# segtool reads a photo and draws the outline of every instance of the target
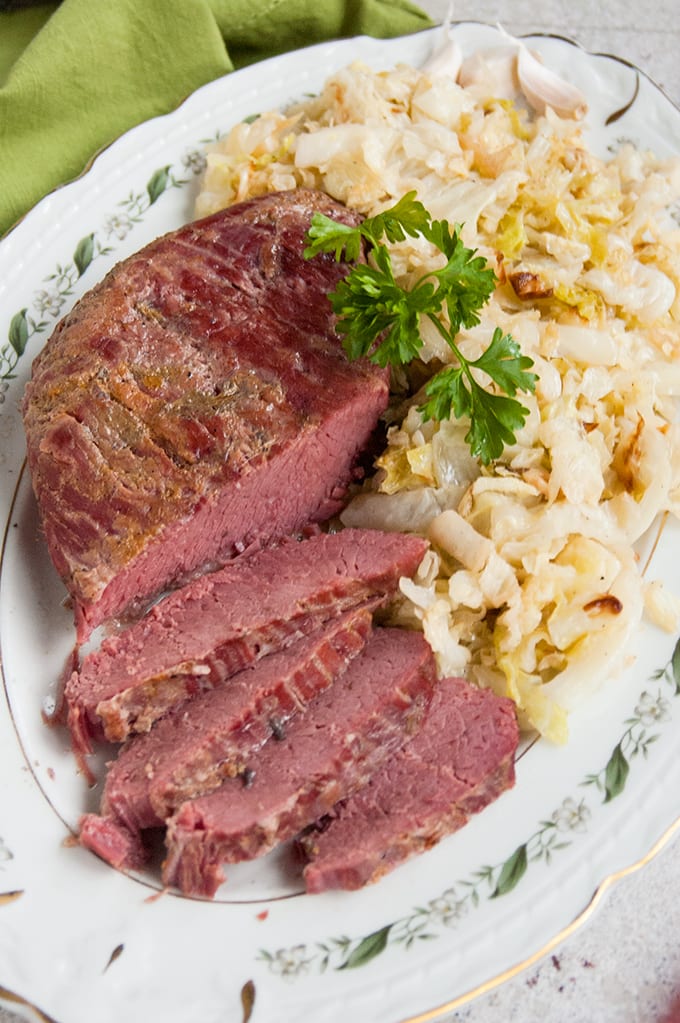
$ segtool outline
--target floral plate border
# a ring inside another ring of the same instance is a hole
[[[654,635],[637,662],[650,681],[640,692],[636,667],[618,698],[602,697],[608,722],[596,744],[584,721],[583,734],[602,754],[600,769],[583,776],[584,748],[560,762],[539,747],[518,764],[518,788],[453,839],[427,854],[430,872],[411,862],[372,890],[349,898],[293,901],[257,900],[257,907],[219,906],[154,896],[77,850],[55,849],[68,829],[49,795],[52,766],[36,757],[25,707],[18,696],[16,659],[5,660],[2,673],[9,713],[0,714],[0,767],[9,784],[0,794],[0,909],[5,927],[0,938],[0,999],[17,990],[18,1005],[40,1004],[68,1023],[90,1022],[87,994],[100,999],[110,978],[113,997],[99,1013],[101,1020],[145,1020],[161,1011],[168,1023],[190,1018],[213,1019],[290,1019],[312,1010],[317,1020],[334,1020],[348,1014],[377,1023],[426,1009],[430,1019],[538,953],[572,922],[574,913],[555,890],[572,870],[574,851],[600,849],[574,897],[586,905],[611,875],[644,859],[657,841],[676,826],[676,810],[660,797],[655,779],[670,768],[680,775],[672,749],[680,655],[677,641],[662,668],[655,668],[649,644],[671,643]],[[4,654],[17,619],[6,555],[13,552],[12,498],[24,453],[17,408],[32,356],[52,324],[116,260],[190,215],[192,188],[201,165],[200,145],[241,117],[319,84],[330,69],[358,56],[370,61],[423,60],[435,40],[435,32],[395,41],[354,40],[291,54],[205,87],[174,114],[132,131],[101,157],[83,179],[45,199],[0,246],[0,329],[7,337],[0,350],[0,464],[4,485],[0,498],[6,518],[0,600],[0,637]],[[595,136],[604,148],[615,146],[624,133],[650,135],[667,151],[679,114],[636,69],[610,58],[592,57],[561,38],[535,37],[534,43],[569,74],[586,76],[589,94],[597,95]],[[186,950],[185,930],[207,958],[189,987],[173,962],[165,963],[160,991],[150,970],[161,954],[172,960],[164,929]],[[465,49],[498,40],[495,28],[469,24],[456,27]],[[537,760],[549,762],[555,785],[520,799]],[[630,812],[648,793],[646,842],[630,838]],[[489,922],[511,941],[500,954],[484,936]],[[98,925],[74,911],[75,892],[90,903]],[[226,978],[214,946],[219,935],[226,944],[231,975]],[[328,937],[327,912],[342,920],[343,931]],[[677,551],[678,531],[665,534],[662,549]],[[528,894],[542,906],[538,922],[527,910]],[[450,883],[449,855],[464,866]],[[55,957],[55,939],[67,930],[66,948]],[[406,974],[398,952],[411,950]],[[627,717],[615,720],[613,710],[632,707]],[[506,852],[491,858],[479,851],[493,847]],[[631,770],[646,760],[651,768]],[[555,802],[555,791],[570,794]],[[26,642],[37,639],[28,627]]]

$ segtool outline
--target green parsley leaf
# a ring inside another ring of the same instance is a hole
[[[406,364],[416,357],[423,345],[419,329],[420,314],[427,309],[434,287],[430,284],[409,292],[400,287],[394,280],[387,248],[378,245],[375,254],[377,268],[361,263],[341,282],[329,297],[334,311],[338,317],[337,330],[344,335],[343,346],[350,360],[365,356],[381,366]]]
[[[360,227],[361,232],[366,239],[374,243],[381,241],[384,235],[390,243],[404,240],[406,236],[416,237],[420,235],[425,236],[430,224],[430,216],[422,203],[416,199],[416,194],[415,190],[404,195],[394,206],[383,212],[365,220]]]
[[[469,443],[471,452],[485,464],[501,457],[504,447],[514,443],[516,430],[522,428],[529,411],[513,398],[493,394],[479,387],[471,390],[471,398],[470,429],[465,439]]]
[[[346,225],[335,221],[321,213],[315,213],[312,218],[311,224],[306,237],[308,244],[303,253],[304,257],[309,259],[320,253],[333,253],[337,262],[344,257],[349,261],[357,261],[361,254],[361,243],[362,235],[359,228]]]
[[[332,252],[338,262],[343,257],[350,262],[360,258],[362,237],[374,249],[385,236],[392,243],[403,240],[408,236],[415,237],[426,232],[430,223],[430,218],[424,206],[415,197],[417,192],[411,191],[401,198],[394,206],[354,227],[339,223],[321,213],[314,213],[307,236],[308,245],[304,251],[305,258],[311,258],[321,252]]]
[[[491,343],[479,358],[469,364],[487,373],[506,394],[514,396],[518,390],[533,392],[538,378],[536,374],[527,372],[533,365],[533,361],[527,356],[522,355],[518,343],[509,335],[504,335],[500,328],[495,328]]]
[[[457,363],[443,368],[425,385],[426,402],[419,408],[426,418],[470,417],[470,429],[465,437],[473,454],[485,464],[501,456],[504,446],[515,442],[515,431],[523,426],[529,411],[514,398],[517,391],[534,392],[536,379],[531,358],[522,355],[518,343],[496,327],[489,347],[474,362],[466,359],[454,341],[461,328],[470,328],[480,322],[479,312],[493,292],[497,277],[483,258],[462,243],[460,224],[452,229],[446,220],[433,220],[412,190],[389,209],[352,228],[315,213],[307,237],[306,259],[325,252],[356,263],[329,297],[337,319],[337,330],[343,337],[343,346],[350,360],[366,357],[382,367],[407,365],[423,348],[419,322],[424,315],[433,323],[453,353]],[[408,236],[425,238],[442,253],[446,261],[443,267],[425,274],[408,290],[395,281],[389,249],[382,241],[401,242]],[[488,390],[478,382],[473,370],[486,375],[503,394]],[[368,263],[359,262],[364,243],[368,251]],[[450,325],[441,318],[445,308]]]
[[[513,398],[492,393],[486,390],[469,377],[464,366],[453,366],[444,368],[429,381],[424,390],[428,399],[419,409],[426,420],[432,418],[440,421],[451,417],[452,412],[457,419],[468,415],[471,427],[465,437],[473,456],[478,457],[485,465],[501,456],[505,445],[514,443],[516,430],[521,429],[528,415],[528,410]]]
[[[418,408],[425,420],[432,419],[439,421],[448,420],[453,413],[455,418],[461,418],[465,415],[469,415],[471,410],[469,394],[464,385],[462,378],[464,370],[462,365],[445,367],[429,380],[425,387],[425,392],[429,400]]]
[[[493,269],[487,265],[486,260],[464,245],[460,237],[460,226],[456,225],[452,233],[447,221],[433,221],[430,229],[425,235],[447,258],[446,265],[432,274],[438,281],[442,296],[446,303],[451,333],[455,336],[462,327],[469,328],[481,322],[478,312],[487,302],[495,287],[496,279]]]

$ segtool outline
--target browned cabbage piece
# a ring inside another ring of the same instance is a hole
[[[34,364],[23,405],[29,465],[49,553],[73,600],[78,641],[84,641],[95,626],[148,599],[193,571],[228,559],[233,553],[329,517],[338,510],[357,459],[388,400],[386,373],[364,361],[349,363],[340,345],[327,296],[348,269],[328,254],[304,259],[304,236],[317,210],[351,225],[358,216],[319,191],[295,190],[249,200],[160,238],[116,266],[59,324]]]

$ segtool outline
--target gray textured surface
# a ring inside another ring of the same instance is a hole
[[[648,864],[616,884],[586,922],[538,963],[445,1018],[447,1023],[609,1023],[678,1023],[680,1019],[680,944],[677,939],[677,908],[680,904],[680,839],[676,838]],[[677,15],[677,0],[658,0],[646,4],[609,0],[594,5],[591,0],[544,0],[539,4],[532,0],[460,0],[454,4],[454,19],[501,22],[507,30],[519,34],[537,31],[569,36],[591,51],[615,54],[639,66],[680,106],[680,31]],[[420,5],[437,20],[445,18],[449,0],[420,0]],[[0,1009],[0,1023],[18,1023],[17,1017]],[[91,1023],[98,1023],[94,1011]]]

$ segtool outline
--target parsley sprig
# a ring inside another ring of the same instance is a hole
[[[534,361],[522,354],[516,341],[497,327],[488,348],[474,361],[465,358],[455,340],[460,330],[480,324],[479,310],[486,304],[496,285],[496,274],[483,258],[463,244],[458,224],[452,229],[446,220],[434,220],[411,191],[389,209],[351,228],[318,213],[313,216],[304,253],[308,259],[319,253],[332,253],[336,259],[359,260],[364,242],[370,262],[357,262],[329,296],[349,359],[367,357],[382,367],[405,365],[417,357],[421,349],[420,318],[427,316],[455,355],[456,363],[441,369],[425,386],[426,400],[419,408],[425,419],[469,416],[470,427],[465,439],[474,455],[486,464],[500,457],[505,445],[513,443],[529,412],[515,397],[517,391],[534,392],[536,375],[529,371]],[[444,255],[446,262],[441,268],[426,273],[408,290],[395,281],[390,252],[382,238],[393,244],[408,237],[423,237]],[[503,394],[483,388],[473,370],[489,377]]]

